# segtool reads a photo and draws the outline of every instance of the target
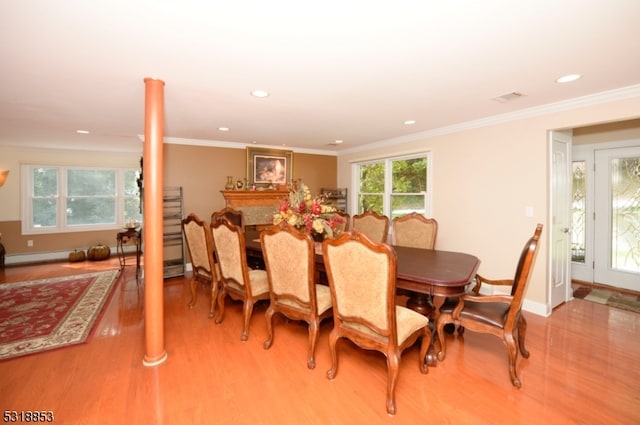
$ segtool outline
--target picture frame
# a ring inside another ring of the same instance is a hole
[[[286,185],[292,178],[292,151],[273,149],[246,147],[247,159],[247,179],[250,187],[254,185],[258,188],[265,188],[271,186],[276,189],[280,184]]]

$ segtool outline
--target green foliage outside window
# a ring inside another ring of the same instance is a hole
[[[423,157],[391,160],[391,193],[385,194],[385,169],[386,161],[360,165],[360,183],[358,201],[358,213],[372,210],[384,215],[384,197],[389,196],[390,218],[413,211],[425,214],[425,200],[427,188],[427,158]]]

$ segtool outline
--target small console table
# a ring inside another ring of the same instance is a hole
[[[126,257],[124,251],[124,245],[131,243],[135,244],[136,266],[136,278],[139,274],[140,270],[140,263],[142,240],[142,234],[140,229],[131,228],[117,233],[117,252],[121,270],[126,266]]]

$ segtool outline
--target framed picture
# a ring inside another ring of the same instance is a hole
[[[265,187],[271,184],[275,186],[281,184],[285,184],[292,179],[292,151],[266,149],[260,148],[251,148],[247,147],[247,177],[250,186],[255,184],[258,187]]]

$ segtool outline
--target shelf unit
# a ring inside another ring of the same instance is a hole
[[[321,194],[325,199],[325,204],[332,207],[336,208],[336,210],[347,213],[348,209],[347,188],[321,188]]]
[[[183,276],[185,273],[185,255],[184,240],[182,232],[181,223],[183,216],[183,191],[182,187],[165,187],[163,191],[163,243],[164,247],[163,254],[164,261],[163,268],[163,275],[165,279],[170,277]]]

